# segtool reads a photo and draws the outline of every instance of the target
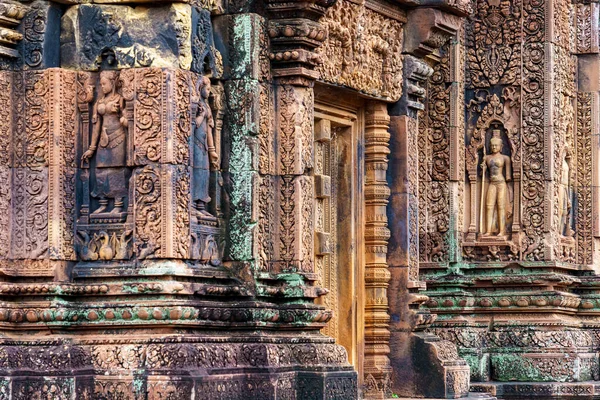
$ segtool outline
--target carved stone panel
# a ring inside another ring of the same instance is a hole
[[[402,66],[403,24],[406,20],[405,11],[376,2],[363,4],[342,0],[331,7],[321,22],[326,32],[316,34],[328,37],[324,44],[317,52],[324,62],[317,69],[321,75],[320,79],[326,82],[355,89],[369,95],[391,100],[398,100],[402,93]]]
[[[222,71],[222,62],[219,54],[215,49],[209,12],[188,4],[174,3],[148,8],[116,4],[83,4],[69,7],[62,18],[60,47],[61,65],[65,67],[93,71],[103,68],[163,67],[189,69],[201,73],[211,70],[220,77]],[[162,21],[160,25],[155,24],[157,20]]]
[[[11,238],[3,243],[10,244],[9,258],[14,259],[42,259],[75,260],[74,241],[75,178],[75,137],[77,114],[75,99],[76,94],[75,73],[56,69],[37,72],[3,72],[4,92],[4,109],[13,111],[6,112],[3,128],[3,176],[7,184],[3,191],[5,201],[10,200],[11,212],[6,215],[11,227],[4,232]]]
[[[103,71],[98,74],[80,73],[78,77],[78,105],[81,117],[81,163],[79,171],[79,214],[77,238],[80,261],[88,264],[94,262],[123,262],[131,264],[134,260],[164,258],[197,260],[205,264],[219,265],[223,255],[220,165],[222,102],[212,90],[210,78],[179,69],[142,68]]]

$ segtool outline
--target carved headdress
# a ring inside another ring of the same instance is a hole
[[[501,130],[499,129],[493,129],[492,132],[492,136],[490,140],[490,144],[498,143],[501,147],[503,145],[503,141],[501,137],[500,138]]]

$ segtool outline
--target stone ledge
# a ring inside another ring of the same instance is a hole
[[[484,393],[504,399],[537,399],[541,400],[562,399],[600,399],[600,382],[596,381],[587,381],[583,382],[487,382],[471,383],[470,391]]]
[[[496,397],[493,397],[487,394],[474,393],[470,393],[467,397],[462,397],[454,400],[496,400]],[[422,398],[389,398],[385,400],[394,400],[398,399],[403,400],[422,400]],[[430,400],[445,400],[440,398],[441,399],[427,399]]]

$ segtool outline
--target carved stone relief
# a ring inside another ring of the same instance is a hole
[[[104,71],[96,75],[81,75],[79,105],[81,111],[82,149],[80,178],[81,202],[78,229],[79,252],[82,261],[109,261],[152,258],[175,258],[196,260],[218,266],[223,255],[222,234],[218,219],[220,207],[215,204],[220,198],[218,153],[214,133],[214,117],[208,101],[211,92],[210,79],[189,72],[150,68],[136,70]],[[166,83],[174,79],[178,84],[175,88]],[[178,118],[174,118],[174,110],[179,110]]]
[[[317,53],[324,63],[317,68],[321,75],[320,79],[326,82],[355,89],[370,95],[391,100],[398,100],[402,92],[402,59],[403,23],[407,21],[403,10],[383,7],[384,13],[375,12],[366,5],[360,5],[350,1],[342,0],[331,7],[322,22],[327,39]]]
[[[314,96],[309,75],[271,81],[267,26],[262,7],[256,14],[228,15],[225,26],[240,46],[228,52],[229,67],[241,75],[221,80],[223,67],[213,39],[212,16],[195,8],[204,5],[218,13],[227,11],[221,1],[124,5],[116,2],[66,0],[59,6],[43,0],[36,0],[31,12],[23,17],[23,42],[40,39],[39,46],[18,46],[28,71],[0,71],[0,206],[5,211],[0,218],[0,292],[4,299],[0,308],[0,330],[7,331],[18,325],[33,334],[25,341],[0,343],[0,398],[128,398],[228,399],[242,397],[318,397],[350,399],[358,398],[356,373],[348,363],[345,349],[319,333],[332,318],[332,312],[313,302],[328,291],[315,286],[315,197],[326,198],[327,183],[314,176]],[[0,4],[0,20],[1,47],[16,48],[4,25],[15,27],[20,18],[7,8]],[[317,17],[326,12],[327,2],[319,1],[305,15],[303,4],[291,14],[307,16],[305,25],[318,28]],[[48,68],[51,44],[63,46],[61,68]],[[64,16],[62,32],[50,25],[46,6]],[[294,4],[270,1],[262,5],[284,16]],[[260,182],[267,182],[263,205],[257,201]],[[258,225],[260,206],[272,225]],[[244,75],[251,67],[258,71],[254,80]],[[135,376],[141,368],[150,372],[148,378]],[[265,255],[258,254],[259,230]],[[8,56],[0,50],[2,69]],[[317,239],[323,250],[327,250],[326,240]],[[37,49],[43,61],[34,65]],[[265,270],[256,269],[261,256]],[[246,53],[246,44],[258,51]]]
[[[206,10],[187,4],[174,3],[150,8],[108,4],[84,4],[71,7],[67,10],[62,18],[62,38],[60,51],[62,66],[94,71],[105,68],[177,67],[199,73],[211,72],[216,76],[220,76],[223,70],[222,61],[219,53],[214,46],[210,13]],[[160,27],[155,24],[156,20],[165,21]]]
[[[491,95],[481,89],[469,104],[468,121],[471,125],[469,144],[465,152],[471,200],[468,205],[469,224],[466,241],[470,243],[479,242],[488,242],[488,245],[508,247],[512,252],[515,248],[514,241],[518,242],[520,227],[520,218],[518,202],[520,190],[520,173],[518,169],[520,142],[520,129],[518,120],[515,116],[519,114],[519,92],[513,87],[507,87],[502,92],[503,103],[496,94]],[[511,253],[513,257],[519,256]]]
[[[521,16],[521,10],[520,3],[507,0],[499,1],[479,0],[474,3],[475,14],[472,18],[473,23],[468,23],[466,31],[467,63],[468,67],[467,80],[467,86],[472,88],[487,87],[498,84],[511,85],[520,80],[520,64],[522,35],[520,30]]]

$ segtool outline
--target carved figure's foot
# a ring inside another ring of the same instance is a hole
[[[110,212],[110,214],[117,214],[121,213],[123,209],[122,206],[115,206]]]
[[[197,213],[198,217],[201,218],[215,218],[214,216],[207,211],[205,210],[198,210]]]
[[[492,235],[488,232],[486,232],[482,234],[482,237],[488,237]]]
[[[93,212],[93,214],[97,214],[105,212],[108,206],[108,201],[106,200],[100,200],[99,203],[100,203],[100,207]]]
[[[506,236],[506,232],[504,231],[502,231],[497,234],[498,237],[502,237]]]

